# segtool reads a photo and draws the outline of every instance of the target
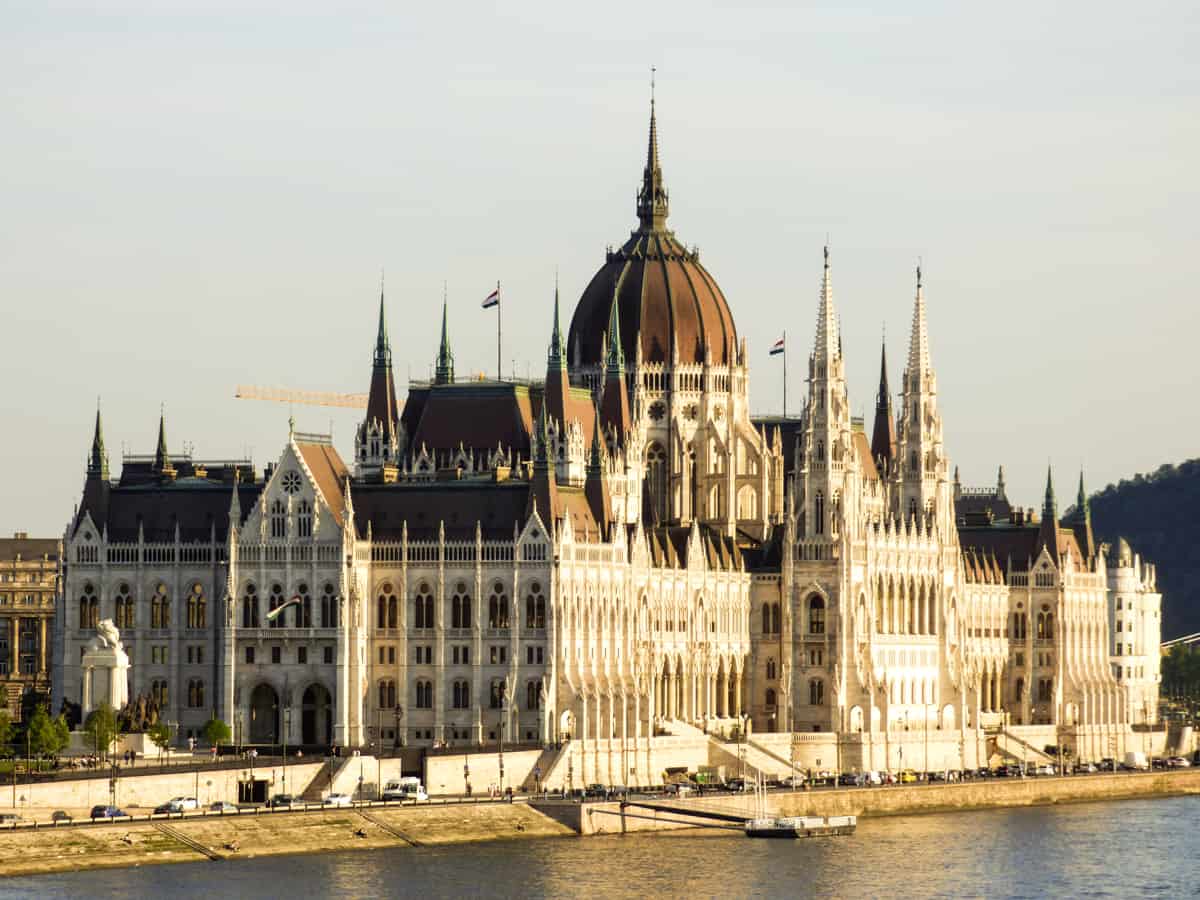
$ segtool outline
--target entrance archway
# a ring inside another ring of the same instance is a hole
[[[302,696],[302,743],[308,745],[330,745],[332,734],[332,705],[331,696],[327,688],[318,683],[309,686]]]
[[[255,744],[277,744],[279,735],[279,700],[277,692],[270,684],[261,683],[252,690],[250,701],[250,717],[249,740]]]

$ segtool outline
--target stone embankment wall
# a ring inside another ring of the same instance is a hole
[[[1123,773],[1088,776],[990,779],[958,784],[829,789],[810,792],[777,792],[767,795],[767,813],[782,815],[854,815],[862,817],[1124,799],[1162,795],[1200,793],[1200,770],[1145,773]],[[675,829],[682,827],[680,814],[628,807],[622,817],[619,803],[592,804],[538,804],[538,808],[582,834]],[[663,803],[684,812],[689,809],[753,816],[754,795],[714,795]]]
[[[44,873],[90,868],[133,866],[155,863],[201,861],[207,857],[189,841],[222,859],[252,858],[258,856],[450,844],[487,840],[570,835],[575,832],[523,804],[496,803],[439,805],[418,807],[366,809],[364,815],[353,809],[176,819],[163,823],[165,831],[154,824],[121,822],[12,832],[0,830],[0,876]],[[212,870],[218,884],[220,868]]]

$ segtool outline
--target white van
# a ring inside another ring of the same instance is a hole
[[[428,800],[428,795],[419,778],[410,776],[387,782],[381,794],[382,799],[386,801],[403,801],[407,800],[418,801]]]
[[[1148,770],[1150,767],[1145,753],[1138,751],[1126,752],[1124,759],[1124,768],[1134,770]]]

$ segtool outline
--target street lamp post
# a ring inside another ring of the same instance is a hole
[[[282,793],[287,794],[287,748],[291,722],[291,710],[290,706],[285,706],[283,713],[283,757],[282,780]]]
[[[400,736],[400,725],[403,713],[402,707],[400,705],[396,705],[394,711],[395,726],[393,738],[394,749],[401,747]]]

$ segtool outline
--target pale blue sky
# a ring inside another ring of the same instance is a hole
[[[830,234],[854,411],[871,412],[884,321],[895,387],[906,351],[916,257],[924,257],[931,337],[949,453],[968,484],[989,483],[1003,462],[1014,498],[1038,505],[1048,458],[1053,461],[1065,508],[1083,463],[1092,487],[1200,453],[1196,362],[1200,129],[1200,7],[1188,2],[716,6],[702,3],[504,4],[105,2],[6,4],[0,12],[0,279],[5,327],[0,362],[0,532],[60,533],[80,494],[97,393],[102,396],[110,454],[152,450],[160,403],[165,403],[171,449],[190,441],[199,456],[275,459],[286,436],[288,407],[232,400],[237,382],[353,392],[367,390],[380,267],[385,267],[397,378],[425,375],[433,358],[443,279],[448,281],[458,373],[494,368],[494,316],[477,305],[498,277],[506,288],[506,365],[543,370],[556,266],[568,310],[604,257],[632,228],[645,142],[648,66],[658,65],[660,142],[675,228],[721,283],[751,350],[754,409],[779,411],[781,366],[766,350],[784,327],[792,344],[790,406],[798,410],[815,318],[822,242]],[[298,428],[333,431],[340,450],[349,457],[355,413],[298,406]]]

